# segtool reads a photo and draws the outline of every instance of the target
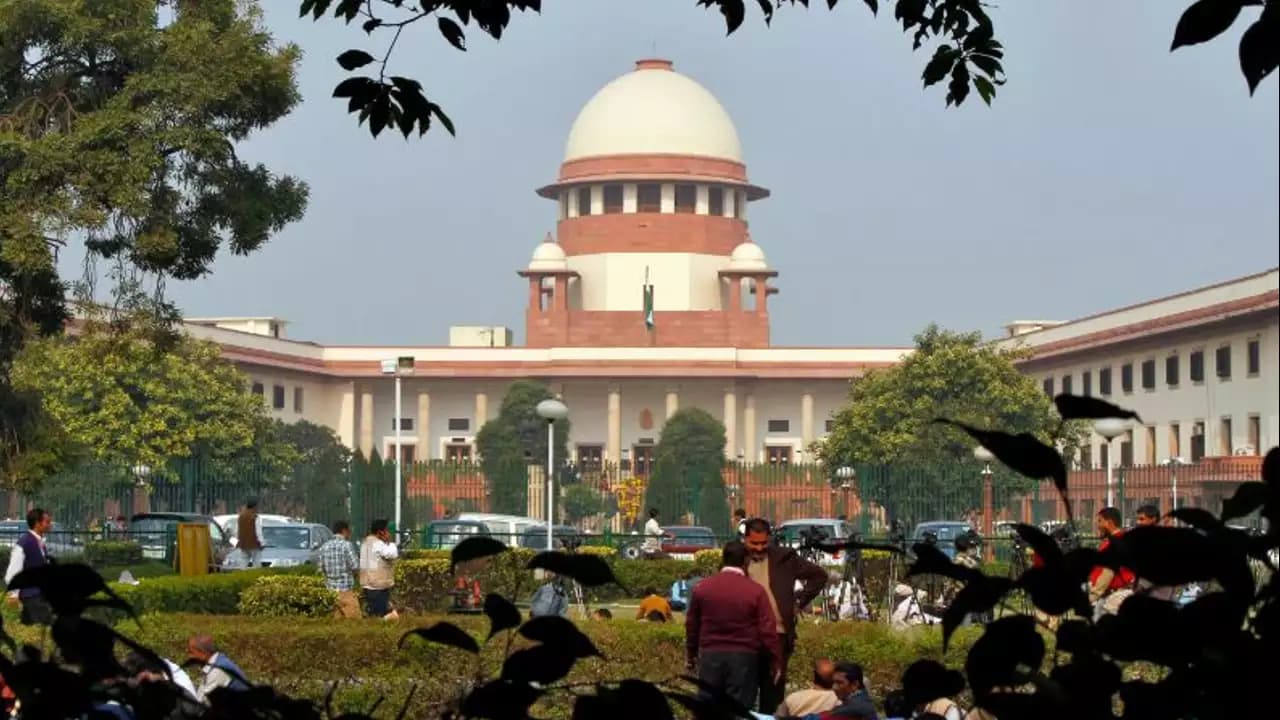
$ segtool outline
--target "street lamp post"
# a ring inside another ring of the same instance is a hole
[[[1114,507],[1113,464],[1111,443],[1114,438],[1120,436],[1128,430],[1130,425],[1128,420],[1117,418],[1103,418],[1095,421],[1093,425],[1095,431],[1106,440],[1107,445],[1106,474],[1106,503],[1108,507]]]
[[[991,462],[996,457],[986,448],[980,445],[973,449],[973,456],[984,465],[982,472],[983,486],[982,534],[986,541],[983,545],[986,549],[985,554],[988,560],[993,559],[994,549],[991,543],[991,539],[994,535],[994,504]]]
[[[554,429],[555,422],[568,417],[568,407],[558,399],[548,399],[539,402],[535,409],[535,413],[547,423],[547,466],[545,482],[547,534],[546,539],[546,550],[549,552],[554,550],[553,531],[553,516],[554,470],[554,448],[555,444]]]
[[[852,481],[856,476],[856,470],[851,466],[845,465],[836,469],[835,474],[836,478],[841,481],[839,487],[842,492],[842,501],[844,513],[847,517],[849,513],[849,499],[848,495],[852,485]]]
[[[397,537],[401,530],[402,514],[402,435],[402,377],[414,374],[415,357],[409,356],[401,356],[395,359],[385,360],[381,363],[382,374],[394,376],[394,452],[395,456],[394,469],[395,476],[394,487],[394,524]]]

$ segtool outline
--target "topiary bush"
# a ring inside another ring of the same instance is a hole
[[[84,559],[86,563],[96,568],[111,567],[125,567],[143,562],[143,557],[141,545],[135,542],[119,540],[98,540],[87,543],[85,547]]]
[[[266,617],[327,617],[333,614],[336,606],[337,593],[325,586],[323,579],[317,576],[297,575],[277,575],[257,578],[250,586],[241,592],[238,607],[242,615]]]

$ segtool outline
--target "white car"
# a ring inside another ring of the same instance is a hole
[[[223,514],[223,515],[212,516],[216,524],[223,529],[232,547],[236,547],[238,530],[238,514]],[[258,514],[264,522],[271,522],[281,524],[306,522],[302,519],[276,514]]]
[[[844,520],[825,518],[805,518],[785,521],[775,528],[775,537],[780,545],[799,549],[803,543],[803,534],[813,538],[820,537],[829,542],[840,542],[848,539],[851,533],[855,529],[853,525]],[[824,551],[817,551],[817,564],[830,567],[843,565],[845,559],[843,551],[828,553]]]

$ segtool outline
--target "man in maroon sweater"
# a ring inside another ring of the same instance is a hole
[[[724,547],[721,572],[698,583],[692,592],[686,614],[686,647],[688,667],[705,683],[721,690],[748,708],[753,707],[760,683],[777,682],[782,666],[781,648],[775,614],[765,589],[745,575],[748,558],[747,548],[740,542],[731,542]],[[761,678],[758,659],[765,652],[773,659],[768,666],[770,677]]]

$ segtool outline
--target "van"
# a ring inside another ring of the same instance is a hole
[[[464,512],[459,514],[455,519],[461,522],[470,522],[479,523],[488,528],[490,536],[506,544],[510,547],[519,547],[521,539],[530,528],[543,526],[541,521],[532,517],[501,514]]]

